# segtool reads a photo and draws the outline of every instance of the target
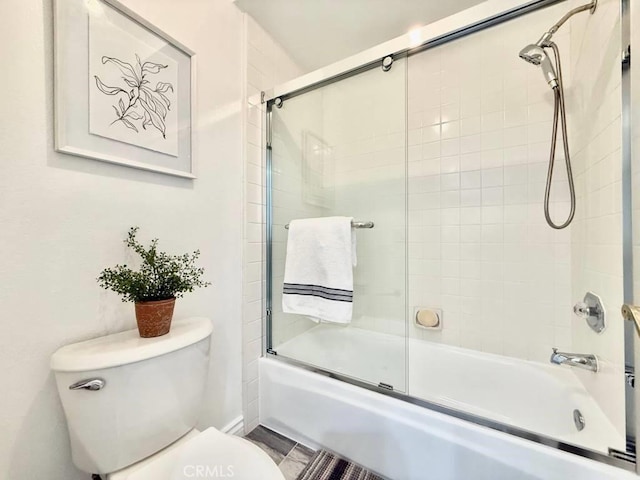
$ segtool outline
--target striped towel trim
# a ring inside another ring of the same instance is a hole
[[[299,284],[284,283],[283,294],[313,296],[335,301],[348,302],[353,302],[353,291],[349,290],[331,288],[317,285]]]

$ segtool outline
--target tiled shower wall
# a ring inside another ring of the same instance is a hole
[[[518,58],[519,49],[536,40],[568,7],[559,4],[410,57],[408,71],[409,273],[409,312],[418,307],[432,307],[443,310],[443,328],[439,331],[420,330],[410,324],[410,334],[426,340],[547,363],[552,347],[571,349],[571,228],[556,232],[546,225],[543,212],[544,184],[548,160],[553,110],[553,96],[539,69]],[[552,196],[552,216],[557,219],[565,218],[568,206],[567,180],[559,157]],[[555,37],[566,59],[569,54],[569,36],[566,30]],[[570,63],[564,62],[565,84],[571,81]]]
[[[577,2],[563,3],[409,58],[409,302],[411,307],[432,306],[444,309],[443,329],[439,332],[409,329],[423,339],[548,363],[551,347],[598,355],[602,365],[598,375],[575,371],[619,432],[624,435],[624,333],[618,312],[623,300],[621,199],[621,125],[619,1],[601,0],[595,15],[577,15],[554,38],[561,52],[568,113],[569,135],[577,198],[576,218],[569,228],[556,232],[545,224],[542,204],[550,141],[553,98],[539,70],[518,58],[517,50],[536,39]],[[584,320],[572,314],[572,307],[589,290],[601,296],[608,315],[608,327],[601,335],[591,331]],[[565,219],[570,205],[560,143],[554,180],[552,217],[559,223]]]
[[[602,369],[595,375],[581,371],[575,372],[623,436],[625,431],[624,388],[624,334],[620,308],[623,303],[622,198],[621,58],[620,3],[616,0],[599,0],[596,14],[576,16],[571,20],[571,51],[570,62],[573,80],[570,85],[569,114],[570,135],[577,195],[577,209],[571,237],[572,272],[571,276],[572,302],[579,302],[588,290],[601,296],[606,313],[606,331],[596,335],[581,318],[573,316],[571,328],[573,351],[597,354]],[[580,2],[572,2],[575,7]]]
[[[262,354],[263,331],[263,307],[264,271],[263,267],[264,245],[263,236],[264,214],[264,142],[263,108],[260,97],[260,92],[298,76],[303,73],[282,47],[275,42],[255,21],[251,16],[244,14],[244,25],[245,75],[246,81],[245,100],[241,108],[246,109],[243,113],[245,129],[245,227],[244,272],[243,341],[243,408],[244,426],[246,433],[258,425],[258,359]]]

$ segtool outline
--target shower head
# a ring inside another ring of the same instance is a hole
[[[569,18],[580,12],[589,10],[593,14],[596,8],[598,0],[591,0],[590,2],[572,9],[566,14],[547,31],[543,35],[535,44],[530,44],[520,51],[519,56],[526,61],[534,65],[541,67],[546,81],[552,89],[558,88],[559,84],[558,77],[552,64],[544,49],[545,48],[553,48],[557,58],[557,48],[551,41],[553,36]]]
[[[536,44],[530,44],[521,50],[519,54],[520,57],[529,63],[541,67],[545,79],[551,88],[554,89],[558,87],[558,81],[556,73],[550,60],[543,47]]]
[[[546,52],[539,46],[534,44],[530,44],[521,50],[519,54],[520,57],[529,63],[538,66],[541,64],[542,60],[546,55]]]

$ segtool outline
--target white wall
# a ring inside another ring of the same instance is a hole
[[[134,327],[133,306],[98,288],[95,279],[102,268],[124,260],[125,250],[122,240],[129,226],[140,225],[142,238],[160,237],[162,247],[177,254],[200,247],[207,277],[215,285],[178,301],[175,318],[198,314],[212,318],[214,324],[210,380],[201,425],[222,427],[241,414],[241,381],[242,221],[241,94],[241,13],[226,0],[126,0],[127,5],[198,53],[198,86],[196,110],[199,127],[196,146],[198,180],[190,181],[59,154],[53,151],[52,73],[53,69],[52,9],[50,0],[4,0],[0,5],[2,55],[4,99],[0,127],[0,248],[5,256],[0,264],[0,304],[2,308],[0,361],[3,392],[0,399],[0,478],[70,480],[88,478],[72,466],[64,418],[48,363],[51,353],[64,344]]]
[[[282,47],[270,37],[250,15],[244,13],[243,28],[243,62],[245,67],[243,77],[244,158],[245,198],[244,248],[243,339],[243,398],[244,428],[247,433],[258,425],[258,358],[262,355],[264,305],[263,301],[264,281],[264,241],[263,236],[264,214],[264,191],[265,145],[264,106],[261,102],[260,92],[272,88],[277,84],[295,78],[303,73]]]

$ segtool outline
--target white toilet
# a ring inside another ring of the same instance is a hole
[[[110,480],[168,480],[226,478],[237,480],[285,480],[280,471],[267,454],[247,440],[220,432],[212,427],[201,433],[194,429],[202,402],[209,362],[211,323],[207,318],[192,318],[174,322],[170,334],[150,339],[140,338],[136,329],[62,347],[52,356],[51,363],[68,423],[73,461],[78,468]]]

